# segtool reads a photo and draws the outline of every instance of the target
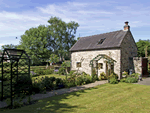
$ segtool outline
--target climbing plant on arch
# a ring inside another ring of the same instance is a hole
[[[112,59],[112,58],[104,54],[100,54],[98,55],[94,58],[91,60],[89,65],[91,68],[91,76],[93,73],[93,69],[96,68],[97,70],[97,78],[98,76],[98,66],[96,65],[101,58],[102,60],[102,58],[106,60],[104,62],[109,64],[113,63],[113,65],[115,61],[116,63],[116,61]]]

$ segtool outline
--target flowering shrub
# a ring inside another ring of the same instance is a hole
[[[117,84],[118,82],[118,81],[115,77],[111,77],[110,80],[110,82],[108,83],[113,84]]]
[[[99,79],[102,80],[107,80],[108,79],[105,73],[103,72],[101,73],[100,74]]]
[[[118,75],[117,74],[113,72],[114,73],[110,73],[112,74],[108,76],[108,79],[112,78],[116,78],[114,79],[118,80]]]

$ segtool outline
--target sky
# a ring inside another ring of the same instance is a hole
[[[75,21],[80,25],[77,29],[76,36],[75,38],[93,35],[109,32],[120,30],[123,30],[124,22],[128,20],[131,31],[136,43],[140,39],[145,40],[150,39],[150,2],[149,0],[123,0],[125,1],[115,0],[73,0],[69,1],[65,0],[0,0],[0,49],[2,45],[11,44],[16,45],[20,44],[21,35],[23,35],[27,29],[28,30],[33,27],[37,27],[40,25],[49,25],[47,21],[51,18],[51,16],[55,17],[55,16],[60,18],[67,23],[71,21]],[[18,37],[18,39],[15,38]]]

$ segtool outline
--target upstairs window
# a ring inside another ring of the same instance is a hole
[[[98,44],[102,44],[103,42],[106,38],[101,39],[98,43]]]

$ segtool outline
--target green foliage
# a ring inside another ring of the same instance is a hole
[[[59,68],[59,75],[65,75],[67,73],[66,70],[67,65],[66,62],[64,62],[61,64],[61,68]]]
[[[1,52],[2,51],[6,48],[11,49],[17,49],[18,46],[17,45],[9,44],[5,44],[7,45],[2,45],[1,49],[2,48]]]
[[[108,79],[105,73],[103,72],[101,73],[100,74],[99,79],[102,80],[107,80]]]
[[[68,72],[68,76],[70,76],[75,72],[77,72],[75,70],[71,70],[69,74]]]
[[[150,56],[150,40],[140,40],[137,42],[136,43],[138,50],[138,56],[141,57],[145,57],[145,49],[147,45],[148,49],[147,47],[147,52],[148,54],[146,55]]]
[[[126,80],[126,78],[123,78],[119,81],[121,82],[125,82]]]
[[[129,76],[136,78],[137,79],[138,79],[140,74],[138,73],[134,73]]]
[[[83,85],[93,82],[92,77],[89,75],[83,75],[83,74],[79,76],[76,78],[75,84],[78,85]]]
[[[48,62],[53,63],[51,62],[55,63],[59,61],[59,57],[57,55],[53,54],[51,54],[49,59],[50,61]]]
[[[54,43],[53,47],[58,49],[54,51],[57,52],[58,52],[62,60],[63,55],[64,56],[69,56],[69,49],[75,44],[76,40],[73,38],[75,38],[75,34],[77,29],[77,27],[79,27],[78,23],[76,23],[72,21],[68,23],[66,23],[59,18],[55,17],[51,17],[48,21],[48,22],[50,25],[48,26],[49,32],[49,33],[53,38],[54,36],[54,40],[53,41]],[[63,39],[61,38],[64,37]]]
[[[96,75],[96,70],[94,68],[92,71],[92,78],[94,83],[96,80],[98,80],[97,73]]]
[[[148,69],[148,73],[150,74],[150,69]]]
[[[48,69],[44,70],[44,75],[52,74],[54,71],[51,69]]]
[[[128,77],[125,82],[128,83],[136,83],[138,80],[137,79],[132,77]]]
[[[111,77],[110,80],[110,82],[108,83],[113,84],[118,84],[118,80],[114,77]]]
[[[65,69],[66,68],[62,67],[60,68],[59,69],[59,75],[65,75],[66,74]]]
[[[44,25],[40,25],[36,28],[30,28],[30,29],[25,31],[25,33],[21,36],[20,45],[18,48],[18,49],[22,49],[25,50],[30,57],[32,59],[33,63],[37,63],[37,64],[41,62],[43,59],[41,58],[49,58],[51,52],[52,51],[47,49],[48,45],[48,42],[51,41],[47,38],[51,38],[47,36],[48,34],[47,35],[48,31],[48,28]]]
[[[112,72],[110,76],[108,76],[108,79],[112,78],[116,78],[114,79],[118,80],[118,75],[117,74],[113,72],[113,74]]]
[[[58,85],[62,85],[63,84],[63,80],[60,78],[56,78],[56,85],[58,88]]]
[[[46,75],[45,79],[44,77],[41,83],[45,86],[43,87],[47,87],[45,88],[48,89],[52,90],[54,86],[54,81],[57,79],[54,77],[47,77]]]

